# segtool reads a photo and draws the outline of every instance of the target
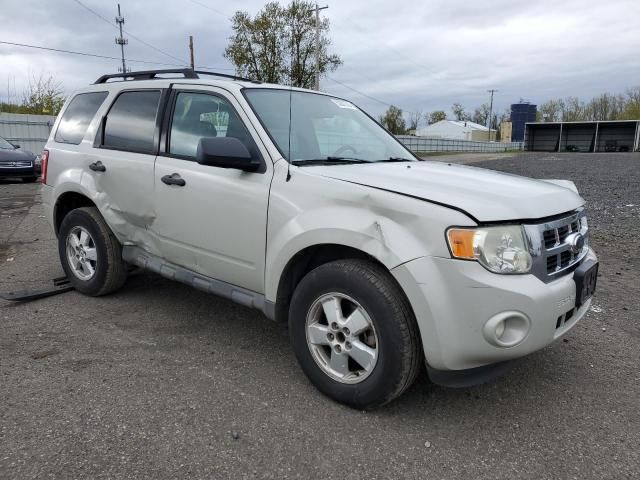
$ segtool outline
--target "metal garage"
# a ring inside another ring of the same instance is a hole
[[[534,151],[551,151],[608,152],[640,151],[640,120],[615,120],[613,121],[559,122],[537,122],[527,123],[525,127],[525,150]]]

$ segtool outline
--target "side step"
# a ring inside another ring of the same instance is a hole
[[[52,282],[52,286],[33,290],[23,290],[12,292],[0,292],[0,298],[11,301],[30,301],[55,295],[73,290],[73,287],[66,276],[53,279]]]
[[[122,258],[128,263],[154,272],[168,279],[183,283],[205,292],[227,298],[239,304],[262,311],[271,320],[275,320],[275,304],[265,299],[265,296],[244,288],[209,277],[171,263],[161,258],[151,254],[138,247],[125,245],[122,250]]]

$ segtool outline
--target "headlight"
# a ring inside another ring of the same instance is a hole
[[[447,237],[452,256],[459,259],[476,260],[488,270],[496,273],[507,274],[520,274],[529,272],[532,265],[532,259],[527,247],[522,226],[496,226],[471,229],[467,228],[450,228],[447,232]]]
[[[40,166],[41,164],[41,157],[40,155],[36,155],[34,159],[34,163],[36,166]]]

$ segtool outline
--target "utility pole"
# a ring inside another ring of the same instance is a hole
[[[123,25],[125,22],[124,16],[121,16],[120,4],[118,4],[118,15],[115,19],[119,26],[120,36],[115,39],[116,44],[120,45],[121,49],[122,67],[118,67],[120,72],[125,73],[128,71],[126,66],[124,52],[124,45],[128,44],[128,40],[123,37]]]
[[[330,7],[326,6],[320,8],[316,2],[315,7],[312,11],[315,11],[316,29],[316,54],[315,77],[315,90],[319,90],[320,70],[320,57],[321,53],[320,42],[320,15],[319,17],[320,10],[328,9]]]
[[[192,70],[195,70],[194,61],[194,57],[193,40],[193,36],[190,35],[189,38],[190,61],[190,66]]]
[[[491,89],[487,90],[491,95],[490,105],[489,124],[489,141],[491,141],[491,131],[492,117],[493,101],[494,93],[499,91],[496,89]]]

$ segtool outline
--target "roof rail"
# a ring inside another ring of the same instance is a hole
[[[186,79],[196,79],[200,78],[199,75],[207,75],[255,83],[262,83],[255,80],[233,75],[199,70],[195,71],[189,68],[184,68],[180,69],[149,70],[143,71],[131,72],[112,74],[107,74],[100,77],[93,84],[103,84],[112,79],[121,79],[121,81],[140,80],[148,80],[158,78],[157,75],[168,74],[181,74]]]
[[[147,70],[145,71],[130,72],[104,75],[97,79],[93,84],[100,84],[107,83],[107,80],[115,78],[120,78],[124,81],[131,80],[144,80],[153,79],[160,74],[182,74],[185,78],[196,79],[200,77],[192,70],[188,68],[184,68],[182,69]]]
[[[261,83],[259,80],[251,79],[234,75],[206,71],[198,70],[192,71],[197,75],[207,75],[214,76],[236,80],[240,81],[244,81],[254,83]]]

